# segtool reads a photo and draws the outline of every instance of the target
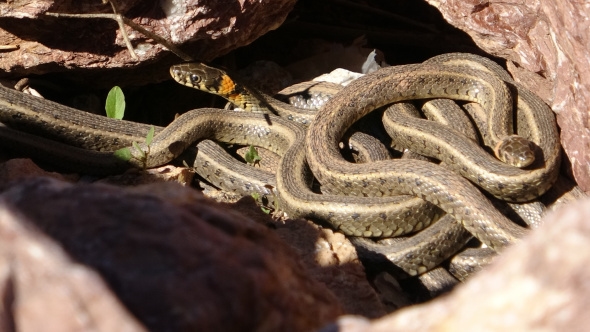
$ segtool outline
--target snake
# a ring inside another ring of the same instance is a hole
[[[257,113],[234,112],[218,109],[197,109],[183,114],[165,128],[156,127],[154,140],[149,146],[149,158],[145,161],[131,143],[143,141],[150,126],[129,121],[110,119],[103,116],[91,114],[5,88],[0,88],[0,122],[20,130],[19,134],[8,132],[4,135],[3,143],[8,147],[14,146],[71,168],[94,174],[105,174],[118,173],[130,166],[150,168],[165,164],[181,154],[191,143],[205,138],[233,144],[252,144],[266,148],[280,155],[293,156],[290,163],[286,163],[282,173],[289,178],[294,168],[300,173],[309,173],[303,155],[304,129],[297,123],[280,117]],[[423,209],[423,200],[403,196],[379,198],[331,197],[313,193],[309,188],[307,178],[298,178],[301,187],[309,197],[310,210],[300,215],[337,225],[346,234],[360,236],[395,236],[422,229],[436,219],[437,209]],[[252,185],[250,173],[235,174],[242,187],[263,187],[263,184]],[[112,154],[112,150],[128,147],[133,156],[130,160],[122,160]],[[73,147],[41,142],[39,136],[59,141]],[[140,142],[139,147],[147,152],[148,146]],[[25,136],[25,131],[35,134]],[[293,141],[292,147],[285,143]]]
[[[405,100],[444,97],[476,102],[486,108],[494,123],[493,116],[512,106],[504,83],[498,78],[467,66],[450,67],[433,64],[421,64],[385,68],[356,80],[327,102],[310,125],[306,140],[306,155],[312,172],[323,186],[331,186],[345,193],[367,196],[378,196],[400,194],[412,194],[431,202],[457,218],[467,230],[492,249],[499,250],[516,241],[525,234],[525,230],[515,225],[495,209],[489,201],[468,181],[447,170],[423,161],[393,160],[367,164],[352,164],[343,159],[337,151],[338,142],[345,131],[358,119],[377,108],[393,102]],[[540,189],[518,183],[507,192],[514,197],[524,190],[527,200],[535,193],[541,194],[548,189],[557,176],[559,156],[557,148],[542,152],[553,162],[546,166],[549,176],[541,176]],[[430,140],[433,146],[441,145],[440,133],[418,136],[422,140]],[[542,122],[541,126],[556,127],[554,117],[547,124]],[[299,197],[293,197],[291,201],[301,204]],[[501,187],[512,187],[508,184],[496,184]],[[529,172],[524,171],[522,177],[528,176]],[[416,148],[425,143],[419,141]],[[463,155],[452,154],[456,158]]]
[[[339,142],[343,134],[356,120],[376,108],[395,101],[441,97],[453,98],[476,102],[487,106],[490,119],[489,133],[498,133],[496,141],[514,137],[510,132],[512,123],[509,109],[513,106],[508,89],[500,79],[487,70],[473,69],[468,65],[450,67],[434,63],[425,65],[411,65],[388,68],[368,75],[339,94],[339,98],[330,100],[327,105],[337,105],[341,108],[323,110],[319,114],[324,115],[331,111],[331,116],[316,123],[320,116],[311,122],[308,138],[307,157],[314,174],[324,186],[334,185],[336,191],[351,195],[377,196],[402,193],[414,195],[425,198],[424,193],[408,185],[406,191],[390,189],[402,183],[414,173],[409,169],[425,167],[424,173],[440,174],[427,164],[421,165],[412,161],[395,161],[402,164],[402,170],[397,172],[396,183],[387,183],[385,172],[379,172],[376,165],[351,165],[342,159],[332,146],[327,149],[327,142]],[[550,142],[541,146],[550,148],[542,150],[546,157],[537,162],[546,164],[537,172],[512,168],[493,161],[484,154],[480,153],[469,159],[461,161],[459,170],[470,169],[471,180],[497,196],[518,201],[529,200],[540,195],[548,189],[557,176],[559,156],[555,122],[546,106],[540,110],[546,115],[536,121],[541,124],[533,129],[540,129],[545,135],[537,133],[537,137],[549,137]],[[493,217],[466,217],[464,225],[475,233],[486,233],[486,228],[494,231],[490,237],[482,236],[483,242],[494,248],[501,248],[521,237],[525,232],[505,219],[489,204],[480,203],[475,206],[488,205],[478,211],[464,210],[465,215],[469,214],[476,215],[489,212]],[[172,76],[180,83],[193,87],[201,85],[211,86],[209,82],[226,78],[215,70],[200,64],[186,64],[171,67]],[[458,150],[447,144],[444,151],[436,156],[449,157],[448,161],[455,165],[455,160],[478,150],[471,144]],[[453,201],[452,194],[471,186],[466,182],[448,180],[454,184],[441,191],[445,194],[430,201],[439,206],[442,199]],[[289,197],[286,201],[293,211],[303,211],[309,201],[303,193]],[[444,132],[447,128],[429,134],[429,140],[435,144],[421,144],[425,146],[440,146],[445,143],[449,135]],[[519,97],[519,104],[524,114],[533,114],[542,102],[527,100]],[[465,194],[464,202],[487,201],[483,196],[472,189],[466,190]],[[394,90],[396,86],[405,85],[406,89],[396,96],[385,99],[385,89]],[[420,184],[433,181],[423,181],[434,176],[422,174],[412,182]],[[477,167],[492,164],[492,173],[482,174],[483,168]],[[329,172],[341,161],[339,174],[332,176]],[[407,135],[410,139],[427,135],[423,129],[418,135]],[[360,178],[359,173],[372,172],[371,178]],[[330,174],[332,182],[322,180],[326,174]],[[509,181],[498,180],[499,176],[508,175]],[[457,209],[456,205],[448,208],[448,212],[454,213]],[[327,165],[317,161],[329,157]],[[431,123],[421,123],[428,129],[432,128]],[[231,97],[236,92],[230,91],[228,99],[235,102]],[[442,178],[454,179],[449,173]],[[315,133],[326,131],[326,137]],[[416,129],[408,129],[409,132],[418,133]],[[303,116],[290,116],[292,120]],[[286,113],[283,108],[279,107],[280,112]],[[377,163],[384,166],[390,162]],[[245,108],[251,108],[246,101]],[[189,74],[178,75],[181,71]]]
[[[87,172],[92,174],[117,173],[127,167],[126,163],[114,157],[108,150],[130,145],[143,140],[149,125],[111,119],[83,112],[52,102],[0,87],[0,112],[4,117],[2,121],[21,115],[36,115],[43,118],[34,120],[35,125],[50,119],[56,128],[71,129],[65,131],[53,130],[50,137],[64,142],[46,139],[39,136],[38,128],[31,128],[27,122],[26,129],[33,130],[34,134],[0,125],[0,137],[5,145],[50,161],[57,162],[74,170]],[[165,128],[156,127],[156,146],[152,146],[153,151],[166,144],[157,141],[162,138],[171,138],[164,131],[178,132],[189,128],[205,128],[197,135],[233,143],[255,144],[270,149],[279,154],[292,155],[296,158],[303,156],[304,129],[294,122],[277,117],[251,113],[232,113],[219,109],[199,109],[187,113]],[[434,218],[430,210],[413,209],[410,203],[407,208],[403,196],[379,199],[328,196],[315,194],[307,189],[310,199],[317,201],[324,211],[317,209],[316,217],[327,219],[334,218],[347,218],[354,213],[369,221],[372,215],[386,213],[390,209],[399,216],[390,221],[396,228],[389,225],[382,225],[385,231],[399,228],[401,233],[428,226]],[[461,248],[467,240],[467,236],[461,226],[448,217],[417,236],[410,239],[403,246],[407,249],[394,257],[400,267],[413,276],[435,266]],[[204,174],[217,175],[219,167],[223,167],[224,182],[233,182],[233,178],[247,178],[240,186],[253,191],[273,182],[274,175],[268,175],[266,182],[257,184],[255,180],[263,177],[254,168],[238,164],[231,164],[231,157],[208,141],[202,141],[197,146],[199,150],[195,164],[201,164],[201,169],[209,169]],[[280,166],[282,173],[290,173],[294,166],[291,159],[285,159]],[[424,226],[411,225],[412,218],[423,219]],[[373,207],[381,212],[376,213],[366,207]],[[1,100],[11,100],[11,104],[4,104]],[[52,110],[47,119],[42,117]],[[83,130],[91,134],[80,135]],[[267,119],[272,119],[272,125],[268,124]],[[305,167],[305,163],[299,163],[300,167]]]
[[[555,176],[557,168],[556,166],[559,161],[559,155],[556,151],[556,146],[558,150],[559,145],[555,137],[557,137],[555,127],[555,125],[551,126],[552,122],[550,117],[552,114],[550,110],[547,112],[548,108],[544,105],[543,114],[546,118],[539,121],[542,125],[548,124],[548,128],[542,128],[542,130],[536,130],[536,132],[541,132],[545,133],[549,141],[553,138],[553,141],[546,144],[540,144],[549,154],[547,172],[545,172],[551,176]],[[184,74],[183,79],[177,79],[179,82],[192,87],[198,87],[199,83],[209,81],[211,80],[211,73],[216,71],[206,70],[197,70],[188,75]],[[404,253],[404,251],[399,249],[407,248],[404,243],[397,246],[388,246],[386,256],[392,261],[399,264],[397,260],[399,256],[395,255],[399,253]],[[529,97],[527,100],[521,101],[520,100],[519,105],[526,110],[520,113],[531,112],[530,105],[535,105],[538,109],[540,104],[545,105],[535,100]],[[193,67],[203,68],[204,65],[194,64],[189,66],[188,65],[178,68],[172,68],[171,72],[176,71],[176,76],[180,76],[178,74],[188,67]],[[512,236],[511,240],[504,240],[503,246],[507,243],[512,242],[516,238],[520,237],[522,235]],[[417,269],[419,270],[425,268],[425,260],[421,261],[422,266]],[[363,246],[366,248],[372,246],[365,241]],[[412,274],[417,270],[411,269],[405,271]],[[541,189],[541,191],[532,195],[537,195],[542,193],[545,189]],[[210,76],[205,79],[201,76],[206,74]],[[219,91],[214,91],[218,94],[225,97],[223,93],[219,93]],[[507,226],[499,225],[501,230]],[[493,246],[492,242],[488,241],[487,244]],[[553,180],[544,181],[550,184]],[[537,124],[533,121],[531,127]],[[522,192],[517,194],[522,198]],[[509,222],[505,222],[504,225],[510,225]],[[445,137],[444,133],[439,136]],[[514,233],[518,234],[518,230],[513,232]],[[468,60],[473,61],[473,57]],[[432,97],[430,94],[426,97]],[[305,201],[304,197],[301,201]],[[376,250],[373,246],[372,250]],[[493,210],[493,207],[488,210]],[[301,210],[305,209],[303,206]],[[499,247],[497,244],[495,248]],[[175,76],[174,72],[172,76]],[[229,100],[232,98],[226,98]],[[300,186],[303,190],[303,186]],[[412,245],[408,246],[412,248]],[[383,250],[379,251],[383,253]]]
[[[202,63],[195,62],[173,65],[170,68],[170,74],[175,81],[183,85],[218,95],[226,99],[233,104],[248,112],[261,113],[274,113],[279,116],[302,124],[307,125],[312,121],[316,113],[315,109],[303,108],[282,102],[241,82],[235,74],[230,76],[227,72],[221,69],[208,66]]]
[[[150,167],[164,163],[177,156],[193,141],[203,138],[214,138],[234,143],[252,144],[251,139],[235,139],[245,137],[249,130],[259,137],[254,141],[269,140],[260,144],[274,149],[283,156],[277,175],[277,184],[282,205],[294,215],[328,220],[335,227],[353,235],[370,236],[390,236],[414,231],[427,226],[429,222],[419,221],[412,225],[384,222],[388,213],[379,209],[396,200],[396,196],[376,197],[335,196],[319,195],[310,192],[308,182],[311,175],[306,165],[307,160],[315,175],[316,169],[331,168],[341,162],[338,158],[325,164],[310,155],[310,150],[320,149],[316,153],[332,157],[333,147],[326,148],[310,137],[310,132],[317,132],[317,137],[328,137],[327,142],[334,143],[354,121],[342,115],[335,103],[346,100],[348,106],[362,102],[361,112],[350,110],[351,113],[367,113],[379,104],[386,104],[397,99],[383,101],[376,91],[390,73],[379,71],[374,75],[368,75],[352,89],[345,90],[349,97],[357,96],[356,100],[347,100],[340,94],[328,102],[325,109],[317,115],[281,106],[277,108],[287,119],[310,126],[308,132],[286,123],[280,118],[263,114],[222,113],[218,110],[197,110],[190,116],[181,116],[169,126],[159,131],[150,149],[150,160],[142,165]],[[486,202],[485,197],[467,181],[450,172],[431,168],[422,162],[402,161],[402,170],[381,171],[377,187],[384,194],[382,181],[391,182],[391,178],[403,185],[389,193],[404,193],[422,198],[440,206],[485,243],[496,249],[513,242],[525,233],[500,217]],[[35,113],[32,101],[20,103],[7,102],[21,99],[0,88],[2,116],[0,121],[18,126],[18,122],[24,119],[44,133],[53,138],[63,135],[63,140],[69,144],[80,137],[96,137],[92,141],[74,143],[85,149],[108,150],[113,146],[128,145],[130,136],[134,139],[141,137],[137,132],[145,132],[145,127],[136,124],[99,119],[92,116],[59,112],[45,116]],[[398,67],[393,73],[400,79],[417,76],[416,72],[426,73],[425,78],[440,81],[440,75],[455,75],[455,81],[447,82],[449,89],[438,94],[423,88],[413,87],[413,93],[426,91],[420,98],[453,97],[487,104],[493,101],[479,96],[469,97],[470,89],[461,97],[447,92],[453,89],[459,91],[465,84],[465,77],[481,76],[482,69],[475,74],[466,68],[451,69],[433,64],[427,65]],[[360,188],[351,187],[363,196],[363,189],[367,184],[366,171],[376,169],[374,164],[387,165],[390,161],[356,165],[335,179],[359,180]],[[238,88],[231,97],[239,103],[243,95],[251,95],[228,79],[224,73],[216,74],[209,70],[207,75],[216,78],[206,86],[229,86],[230,90]],[[96,152],[94,167],[104,170],[114,165],[121,166],[121,161],[114,161],[112,153]],[[395,208],[399,217],[388,218],[398,221],[403,217],[422,213],[403,206]],[[263,96],[262,104],[271,108],[275,101]],[[44,104],[39,108],[64,110],[62,106]],[[190,81],[202,78],[191,67]],[[246,101],[246,108],[255,109],[260,103]],[[496,83],[498,79],[489,74],[483,81]],[[325,175],[320,171],[316,176],[324,186]],[[450,182],[435,188],[442,178]],[[178,67],[172,66],[171,73],[178,72]],[[188,134],[179,134],[179,130],[187,130]],[[417,184],[417,190],[406,184]],[[460,199],[453,199],[453,195],[459,195]],[[405,99],[419,98],[415,95]]]

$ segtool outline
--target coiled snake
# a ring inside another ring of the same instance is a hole
[[[10,126],[29,130],[67,144],[43,143],[38,137],[8,129],[7,134],[2,133],[6,143],[14,143],[43,154],[55,156],[72,167],[92,172],[105,173],[117,171],[130,165],[152,167],[167,163],[196,141],[208,138],[232,143],[253,144],[268,148],[283,156],[275,179],[281,207],[291,215],[325,220],[345,233],[360,236],[392,236],[419,230],[428,225],[436,209],[422,213],[423,199],[441,208],[484,243],[495,249],[500,249],[524,235],[525,230],[511,222],[497,211],[472,183],[451,171],[427,162],[412,160],[391,160],[356,165],[346,161],[339,155],[338,144],[345,131],[357,120],[378,107],[397,101],[424,98],[447,97],[480,103],[491,117],[503,121],[491,121],[487,135],[499,154],[497,146],[504,136],[512,136],[509,110],[512,105],[509,90],[498,76],[463,60],[450,57],[423,64],[385,68],[355,81],[331,99],[318,114],[286,106],[273,107],[275,101],[264,94],[251,93],[263,103],[246,103],[246,108],[263,104],[285,116],[288,120],[266,114],[232,112],[214,109],[195,110],[182,115],[166,128],[160,129],[149,149],[148,159],[139,162],[140,156],[128,161],[120,161],[110,152],[97,152],[92,150],[112,151],[145,137],[146,126],[129,122],[112,120],[88,114],[46,101],[35,100],[6,89],[0,89],[0,121]],[[438,158],[456,166],[459,173],[471,176],[470,180],[496,196],[518,201],[531,199],[546,191],[557,176],[559,161],[559,146],[555,121],[550,109],[530,92],[518,94],[517,126],[534,145],[535,162],[525,170],[506,165],[486,155],[475,144],[458,147],[448,142],[453,136],[435,125],[388,111],[386,121],[392,118],[399,128],[393,133],[418,152]],[[239,104],[248,91],[222,74],[208,73],[210,81],[186,64],[171,67],[173,77],[184,84],[205,82],[207,87],[229,87],[230,97]],[[314,194],[309,188],[310,169],[323,186],[342,196]],[[308,132],[289,119],[309,125]],[[396,196],[405,194],[421,199]],[[454,235],[465,242],[465,235]],[[461,229],[456,222],[453,229]]]
[[[473,56],[456,56],[448,55],[423,65],[411,65],[386,68],[365,76],[344,89],[328,102],[312,122],[303,115],[291,115],[286,107],[269,106],[295,120],[302,118],[304,123],[311,123],[307,136],[307,160],[314,174],[321,184],[345,195],[366,196],[383,196],[406,194],[420,197],[440,207],[460,220],[469,231],[490,247],[498,249],[513,242],[524,234],[524,230],[503,217],[469,182],[446,170],[425,162],[401,160],[379,162],[368,164],[351,164],[340,156],[338,145],[345,131],[361,117],[379,107],[393,102],[406,100],[445,97],[477,102],[487,109],[490,136],[495,136],[497,141],[512,137],[511,93],[499,77]],[[442,159],[448,164],[455,165],[459,172],[470,177],[472,181],[498,197],[518,201],[525,201],[537,197],[546,191],[556,179],[560,160],[557,130],[551,110],[535,96],[521,87],[517,102],[519,116],[528,136],[536,146],[537,160],[528,171],[502,164],[488,156],[470,142],[450,133],[448,129],[427,121],[400,117],[385,127],[405,125],[407,145],[416,151]],[[323,208],[305,189],[305,170],[298,176],[278,176],[278,186],[286,208],[294,215],[312,216]],[[225,81],[224,75],[206,66],[188,64],[171,67],[172,76],[183,84],[196,87],[200,84],[210,87],[215,79]],[[345,228],[349,222],[332,221],[336,227]],[[362,224],[355,222],[365,236],[381,234],[366,234]],[[396,116],[387,111],[386,121]],[[374,210],[373,205],[356,211]],[[455,145],[447,143],[447,138],[454,138]],[[243,87],[238,87],[238,93],[232,91],[227,95],[237,95]],[[247,110],[251,102],[247,101],[243,103]],[[269,105],[268,98],[262,97]]]

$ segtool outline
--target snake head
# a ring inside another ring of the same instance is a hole
[[[225,72],[219,69],[211,67],[201,63],[185,63],[171,66],[170,69],[170,74],[175,81],[183,85],[208,92],[218,94],[219,92],[220,81],[223,81],[226,76]]]
[[[494,150],[497,157],[503,162],[516,167],[522,168],[530,165],[535,161],[534,147],[532,142],[518,135],[512,135],[506,137],[496,145]]]

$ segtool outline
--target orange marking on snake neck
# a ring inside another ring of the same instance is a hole
[[[231,97],[233,97],[232,91],[233,93],[235,89],[235,83],[229,76],[225,75],[223,75],[221,79],[221,81],[219,89],[219,93],[224,95],[228,95]]]

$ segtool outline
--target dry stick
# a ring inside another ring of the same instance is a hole
[[[194,59],[189,55],[185,53],[164,38],[146,29],[118,13],[113,2],[110,2],[115,13],[111,14],[71,14],[46,12],[45,15],[56,17],[81,18],[103,18],[115,20],[119,25],[123,37],[132,57],[136,60],[138,60],[138,58],[134,51],[123,24],[124,24],[141,33],[147,37],[152,39],[172,52],[185,61],[194,61]]]
[[[18,91],[23,91],[30,86],[30,79],[27,77],[21,79],[14,85],[14,89]]]
[[[131,55],[134,60],[140,60],[134,51],[134,50],[124,26],[123,20],[123,16],[119,13],[118,8],[117,10],[116,0],[103,0],[103,4],[107,3],[107,2],[111,4],[112,10],[113,10],[114,18],[117,22],[122,35],[126,45]]]
[[[48,13],[44,13],[49,16],[60,17],[67,17],[90,18],[96,18],[100,17],[112,19],[118,23],[119,27],[127,48],[132,58],[137,61],[139,59],[134,50],[124,26],[123,16],[118,13],[117,7],[114,0],[102,0],[103,4],[110,3],[114,14],[67,14],[47,12]]]

